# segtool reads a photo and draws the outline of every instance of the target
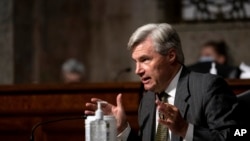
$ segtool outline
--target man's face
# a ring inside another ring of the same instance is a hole
[[[200,54],[200,56],[211,57],[214,59],[217,59],[217,55],[218,56],[214,49],[212,48],[214,47],[206,46],[202,48]]]
[[[74,72],[64,72],[63,75],[64,83],[77,83],[81,82],[81,80],[82,76],[78,73]]]
[[[211,57],[215,61],[220,64],[224,64],[225,62],[225,57],[223,55],[219,55],[212,46],[205,46],[201,49],[200,56],[205,57]]]
[[[147,39],[136,46],[132,52],[132,57],[136,64],[136,68],[135,73],[140,76],[141,81],[144,85],[145,90],[148,90],[156,92],[160,92],[164,90],[165,90],[172,78],[171,75],[171,65],[170,67],[171,60],[170,62],[171,57],[168,54],[164,56],[158,53],[154,50],[153,43],[151,39],[152,38],[147,38]]]

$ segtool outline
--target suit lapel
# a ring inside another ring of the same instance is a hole
[[[186,68],[184,66],[180,76],[177,86],[177,90],[176,92],[174,105],[178,107],[181,113],[184,118],[186,117],[186,114],[188,106],[187,101],[190,96],[189,88],[188,86],[188,82],[189,74]]]
[[[150,141],[154,139],[155,129],[155,111],[156,113],[155,95],[154,93],[149,91],[148,93],[147,91],[143,97],[141,114],[142,116],[142,120],[141,126],[142,124],[142,130],[144,130],[143,141]]]
[[[186,115],[188,110],[189,105],[188,105],[187,101],[190,96],[188,84],[189,74],[188,70],[184,67],[183,67],[179,80],[177,86],[175,98],[174,105],[179,109],[181,114],[184,119],[186,119]],[[172,141],[177,141],[181,140],[181,138],[177,136],[176,137],[173,133],[172,137]]]

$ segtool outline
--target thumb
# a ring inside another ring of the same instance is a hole
[[[122,93],[118,94],[116,99],[117,105],[118,107],[123,108],[122,99],[122,94],[120,94]]]

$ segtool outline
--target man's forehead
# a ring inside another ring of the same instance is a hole
[[[155,52],[154,51],[154,49],[152,45],[138,44],[140,45],[136,46],[132,52],[132,56],[133,56],[136,55],[134,56],[138,55],[147,54]]]

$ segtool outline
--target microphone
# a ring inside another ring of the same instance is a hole
[[[34,141],[34,133],[37,128],[42,125],[51,123],[58,122],[66,120],[71,120],[86,119],[87,117],[87,115],[83,115],[83,116],[78,117],[80,116],[74,117],[66,117],[58,119],[43,121],[39,122],[33,126],[32,130],[31,131],[30,141]]]
[[[132,70],[130,69],[132,68],[129,67],[125,68],[119,71],[116,76],[114,80],[117,81],[119,77],[120,75],[121,77],[121,74],[130,72]]]

